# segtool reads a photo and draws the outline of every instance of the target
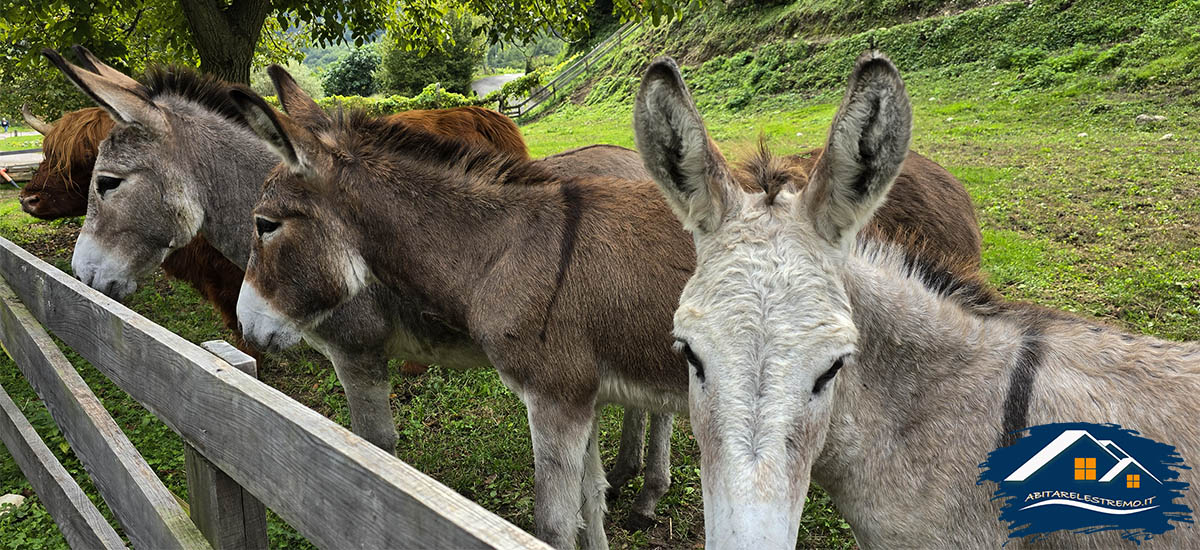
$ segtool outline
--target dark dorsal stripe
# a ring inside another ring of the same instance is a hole
[[[1015,443],[1019,435],[1017,432],[1028,427],[1028,418],[1030,399],[1037,370],[1042,360],[1042,328],[1037,325],[1031,325],[1026,330],[1011,373],[1008,390],[1003,406],[1003,419],[999,446],[1005,447]]]

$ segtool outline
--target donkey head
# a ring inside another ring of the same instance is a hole
[[[148,89],[138,82],[101,62],[85,49],[76,46],[75,50],[84,67],[69,63],[53,50],[43,50],[43,54],[79,88],[108,113],[115,125],[99,147],[88,190],[87,216],[75,248],[72,265],[76,275],[85,283],[115,298],[121,299],[136,289],[136,278],[158,266],[168,253],[187,244],[199,229],[203,217],[196,198],[181,182],[214,175],[190,174],[182,164],[173,162],[197,144],[171,138],[175,125],[170,114],[154,102]]]
[[[344,213],[351,199],[336,184],[335,146],[328,134],[334,122],[280,66],[268,68],[280,101],[290,116],[279,114],[254,93],[237,90],[230,95],[251,127],[282,161],[268,177],[253,213],[256,235],[238,303],[238,316],[246,339],[263,350],[289,346],[299,338],[296,326],[307,327],[320,322],[325,315],[366,287],[368,270],[354,243],[355,232],[344,226]]]
[[[697,268],[683,291],[674,321],[676,341],[691,367],[689,401],[692,429],[701,448],[706,537],[710,548],[793,548],[813,465],[825,442],[839,369],[854,367],[857,333],[840,269],[858,233],[883,201],[908,151],[912,112],[901,80],[891,61],[877,53],[867,53],[858,59],[843,103],[833,121],[826,149],[801,193],[764,184],[765,193],[745,193],[736,183],[709,137],[673,60],[652,63],[643,80],[634,109],[636,140],[647,167],[685,227],[692,232],[697,252]]]

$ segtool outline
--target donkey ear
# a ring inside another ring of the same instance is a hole
[[[88,50],[80,45],[76,45],[71,48],[80,61],[80,65],[92,72],[103,76],[124,87],[131,89],[138,89],[143,86],[132,78],[106,64],[101,61]]]
[[[273,63],[267,70],[276,90],[281,105],[291,118],[306,128],[312,130],[327,127],[331,121],[325,111],[304,91],[290,74],[282,67]]]
[[[912,116],[911,105],[899,72],[889,59],[880,52],[866,52],[858,58],[842,103],[833,120],[825,150],[811,172],[809,184],[798,207],[805,208],[817,231],[832,244],[846,246],[853,241],[859,229],[868,222],[877,207],[884,201],[907,155],[911,136]]]
[[[736,196],[725,160],[709,138],[702,119],[688,91],[675,62],[669,58],[661,58],[651,64],[643,78],[634,108],[635,140],[646,168],[666,196],[668,202],[687,231],[713,231]]]
[[[138,125],[156,133],[165,133],[168,129],[167,117],[149,98],[149,93],[144,87],[123,74],[123,79],[112,78],[80,67],[68,62],[54,50],[46,48],[41,52],[82,91],[98,105],[106,110],[116,122],[127,125]],[[117,72],[109,66],[108,71]]]
[[[277,112],[255,93],[244,88],[236,87],[229,91],[230,98],[252,130],[276,153],[292,172],[306,179],[316,173],[295,143],[291,134],[301,130],[292,125],[285,125]]]

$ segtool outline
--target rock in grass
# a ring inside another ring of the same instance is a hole
[[[1174,134],[1172,133],[1168,133],[1163,135],[1163,136],[1159,138],[1159,141],[1168,141],[1173,139],[1174,138]]]
[[[24,496],[17,494],[7,494],[3,496],[0,496],[0,517],[10,512],[23,504],[25,500]]]
[[[1160,115],[1139,114],[1135,119],[1135,123],[1138,125],[1145,125],[1154,124],[1166,121],[1167,117]]]

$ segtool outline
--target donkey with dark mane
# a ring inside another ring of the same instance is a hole
[[[113,126],[112,118],[100,107],[87,108],[65,114],[53,124],[43,121],[23,106],[22,114],[28,124],[43,135],[43,158],[32,179],[20,192],[19,201],[23,210],[36,218],[47,220],[86,215],[88,190],[99,147]],[[257,351],[243,342],[236,318],[236,302],[243,275],[242,269],[228,260],[198,235],[185,246],[166,255],[162,262],[162,268],[167,275],[189,283],[218,310],[227,328],[233,332],[240,347],[253,355]]]
[[[1176,447],[1185,464],[1200,466],[1200,345],[1131,335],[1070,314],[1003,300],[977,279],[943,267],[941,250],[910,251],[861,231],[893,189],[910,143],[911,106],[896,67],[883,55],[872,52],[859,57],[824,148],[802,193],[763,179],[766,193],[744,193],[709,140],[704,125],[673,60],[657,60],[646,72],[634,109],[637,143],[650,172],[694,241],[697,265],[680,298],[674,318],[674,338],[689,363],[689,416],[701,453],[706,539],[708,548],[793,549],[810,478],[827,490],[863,548],[998,548],[1008,543],[1020,548],[1110,548],[1130,545],[1114,530],[1087,534],[1056,532],[1039,540],[1011,540],[991,484],[978,484],[979,466],[993,449],[1013,443],[1017,431],[1036,425],[1064,422],[1115,423]],[[1164,548],[1200,548],[1200,538],[1189,525],[1159,534],[1154,543]],[[1197,469],[1183,469],[1178,476],[1193,487],[1182,499],[1193,511],[1200,510]]]
[[[581,531],[586,548],[606,548],[603,524],[605,483],[597,451],[596,407],[609,402],[666,412],[685,411],[687,372],[683,359],[671,349],[670,316],[694,263],[693,247],[651,182],[565,176],[530,162],[499,155],[358,113],[332,118],[308,98],[281,69],[273,69],[278,95],[288,99],[288,116],[274,112],[259,96],[240,90],[230,91],[245,120],[282,161],[269,176],[253,215],[256,235],[239,304],[239,316],[251,341],[291,340],[320,326],[363,293],[380,286],[406,299],[395,319],[398,329],[410,336],[403,344],[453,359],[444,364],[465,368],[492,365],[527,407],[534,454],[536,534],[559,548],[573,548]],[[978,235],[973,216],[955,212],[945,219],[958,232]],[[906,228],[905,232],[942,242],[943,223]],[[770,162],[749,171],[788,181],[790,172]],[[944,250],[966,264],[978,265],[978,250]],[[919,185],[896,191],[897,202],[907,195],[927,197],[931,191]],[[959,186],[960,210],[973,211],[969,200]]]
[[[118,298],[133,290],[137,276],[151,270],[165,253],[164,269],[200,277],[206,293],[227,315],[227,322],[234,323],[237,296],[253,230],[250,212],[269,169],[276,161],[260,140],[246,129],[227,99],[228,84],[187,70],[164,68],[149,71],[144,86],[107,66],[81,48],[77,52],[95,71],[68,64],[51,51],[48,56],[70,78],[118,121],[99,151],[94,185],[87,187],[91,208],[72,264],[83,281]],[[347,392],[354,431],[380,447],[394,453],[396,436],[388,398],[390,390],[386,356],[416,358],[429,353],[409,353],[392,327],[400,299],[379,288],[330,321],[325,330],[312,333],[310,341],[331,358]],[[528,158],[522,137],[512,121],[497,112],[477,108],[413,111],[388,116],[387,123],[408,123],[437,132],[449,132],[473,145],[517,158]],[[613,177],[647,179],[637,152],[615,146],[590,146],[534,161],[564,173],[601,174]],[[669,444],[673,415],[655,414],[651,416],[651,435],[645,483],[637,498],[633,520],[641,525],[652,521],[655,505],[669,487]],[[621,447],[611,475],[615,486],[622,486],[641,469],[646,413],[628,408],[622,428]],[[260,348],[279,347],[290,342],[259,341]],[[67,184],[50,180],[42,193]],[[180,250],[172,248],[189,237],[193,242]],[[228,264],[228,269],[213,269],[217,262]],[[208,253],[212,259],[201,260],[196,253]],[[204,244],[207,237],[220,251]],[[93,166],[83,167],[90,176]]]

